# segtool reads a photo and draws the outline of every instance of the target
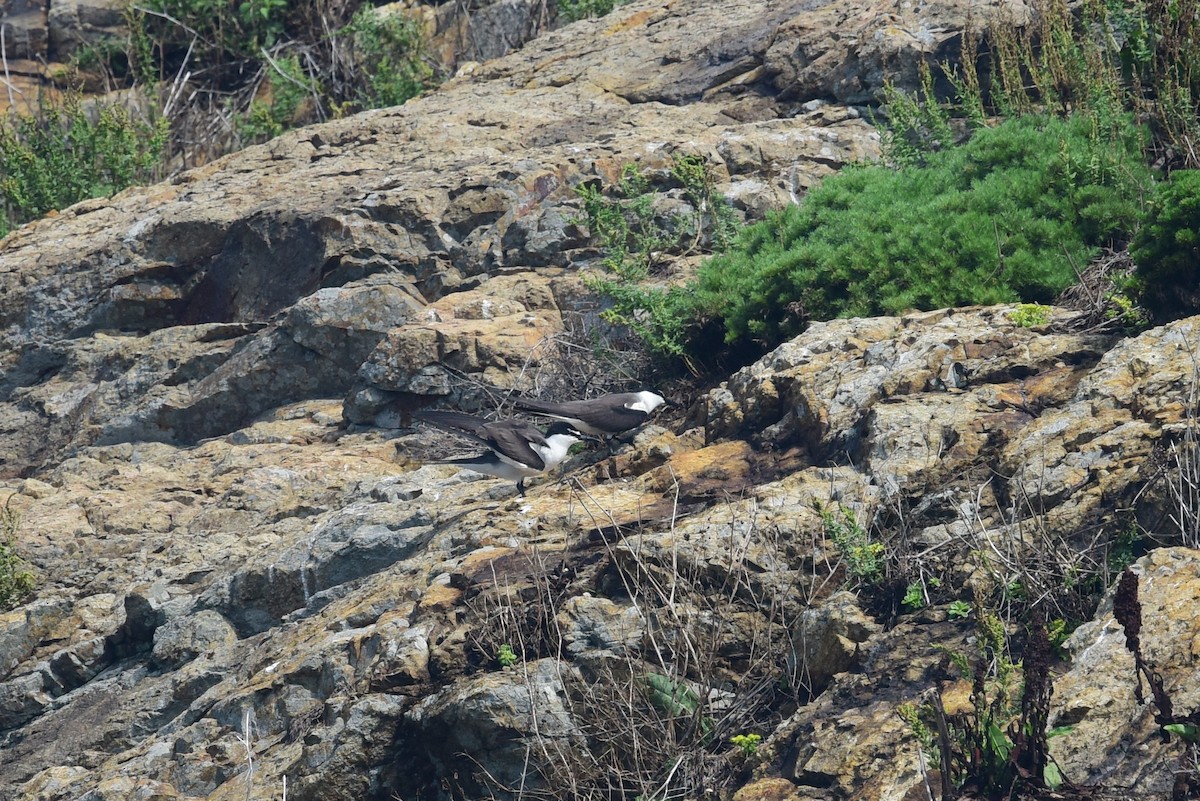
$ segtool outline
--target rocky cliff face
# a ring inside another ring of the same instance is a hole
[[[496,391],[569,384],[575,332],[597,321],[578,275],[595,260],[574,188],[638,163],[653,179],[678,152],[703,155],[742,214],[755,218],[847,163],[877,156],[878,137],[853,104],[869,101],[888,72],[911,81],[917,58],[949,58],[972,4],[679,1],[625,5],[609,16],[552,32],[408,105],[293,132],[162,184],[79,205],[13,233],[0,246],[0,471],[19,522],[13,543],[38,572],[37,595],[0,618],[0,797],[18,799],[245,798],[460,798],[519,795],[697,793],[707,786],[749,798],[903,798],[932,782],[897,706],[932,691],[965,697],[945,652],[969,648],[975,629],[939,604],[904,615],[857,601],[847,551],[831,537],[830,510],[843,507],[918,572],[963,592],[1019,581],[1030,596],[1053,595],[1062,575],[1103,573],[1094,550],[1136,521],[1165,547],[1142,558],[1143,649],[1184,715],[1196,708],[1195,533],[1159,478],[1195,423],[1197,317],[1126,339],[1086,329],[1065,309],[1037,328],[1018,327],[1003,307],[822,323],[650,425],[611,459],[584,453],[519,499],[510,484],[425,462],[449,444],[408,426],[407,411],[433,401],[465,409],[487,408]],[[1107,606],[1068,640],[1051,716],[1076,728],[1052,742],[1066,776],[1168,794],[1181,745],[1162,739]],[[722,745],[743,732],[765,738],[754,756]],[[689,719],[707,740],[685,764]],[[651,699],[643,718],[621,712],[633,696]]]

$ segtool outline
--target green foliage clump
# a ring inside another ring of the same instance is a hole
[[[954,136],[951,128],[949,111],[940,104],[934,90],[932,71],[924,61],[920,63],[921,91],[915,96],[898,90],[889,82],[885,83],[884,92],[889,122],[882,136],[883,149],[888,159],[897,166],[916,166],[924,164],[929,154],[953,144]]]
[[[611,12],[616,6],[625,4],[630,0],[557,0],[558,17],[565,22],[572,22],[587,18],[601,17]]]
[[[903,702],[896,707],[897,714],[908,726],[909,730],[916,739],[923,753],[930,757],[931,766],[935,769],[940,769],[940,754],[937,743],[937,736],[931,726],[926,722],[926,718],[932,718],[934,714],[929,705],[918,704],[913,702]]]
[[[169,103],[180,140],[174,146],[186,159],[206,160],[243,144],[275,136],[287,129],[366,108],[401,104],[434,84],[434,72],[426,63],[421,25],[403,13],[389,13],[369,3],[291,3],[284,0],[152,0],[125,12],[130,34],[122,60],[109,57],[108,74],[152,85],[170,83]],[[224,106],[220,113],[233,119],[236,136],[229,136],[227,126],[210,127],[201,122],[214,114],[214,106]],[[194,128],[203,124],[203,134],[197,137]],[[185,81],[194,90],[181,93]]]
[[[363,5],[342,32],[352,36],[357,63],[371,66],[365,85],[356,87],[356,102],[362,108],[375,108],[400,105],[427,89],[433,78],[432,71],[423,59],[424,43],[420,26],[415,20],[398,13],[384,14]]]
[[[505,643],[500,645],[497,650],[496,657],[497,663],[503,668],[507,668],[515,665],[518,660],[517,656],[510,644]]]
[[[1159,184],[1149,199],[1146,218],[1129,249],[1137,267],[1137,291],[1140,303],[1157,321],[1164,322],[1200,312],[1200,170],[1178,170],[1171,175],[1170,180]]]
[[[649,182],[636,164],[627,164],[615,189],[614,198],[607,197],[602,188],[594,184],[581,184],[576,190],[582,200],[589,230],[593,238],[599,241],[604,251],[603,265],[607,271],[623,281],[634,282],[646,279],[658,264],[663,252],[672,246],[679,238],[668,229],[668,223],[656,215],[655,204],[658,196],[650,190]]]
[[[918,581],[910,583],[906,588],[901,604],[904,608],[914,610],[921,609],[926,605],[926,601],[923,582]]]
[[[155,43],[160,64],[167,65],[185,57],[189,51],[196,62],[210,69],[231,67],[244,58],[256,59],[262,49],[273,46],[284,33],[290,12],[288,0],[244,0],[232,2],[228,0],[148,0],[138,5],[136,20],[143,26],[137,33]]]
[[[1023,328],[1032,328],[1045,325],[1049,321],[1050,307],[1035,303],[1033,304],[1020,304],[1007,315],[1013,324]]]
[[[602,314],[608,322],[629,327],[652,353],[660,357],[678,357],[687,360],[686,346],[690,321],[688,293],[678,287],[663,288],[648,283],[662,264],[666,254],[724,251],[734,239],[739,225],[727,200],[717,192],[711,171],[702,157],[689,154],[674,157],[670,178],[691,209],[690,213],[665,215],[658,209],[664,194],[652,190],[649,181],[635,164],[626,165],[610,197],[596,184],[583,184],[578,187],[589,232],[603,250],[602,273],[585,276],[585,285],[607,298],[610,305]]]
[[[744,757],[752,757],[756,755],[762,739],[761,735],[754,733],[748,734],[740,734],[734,735],[730,738],[730,742],[741,750]]]
[[[788,207],[745,231],[730,251],[703,265],[693,297],[695,318],[721,322],[728,344],[754,340],[768,347],[801,330],[812,320],[902,313],[908,310],[1021,301],[1048,302],[1075,279],[1075,266],[1086,264],[1099,247],[1133,228],[1150,175],[1141,162],[1141,134],[1131,121],[1124,121],[1118,136],[1112,138],[1089,118],[1060,119],[1032,116],[1009,120],[993,129],[981,129],[964,145],[930,154],[926,164],[893,170],[885,167],[851,167],[821,183],[800,205]]]
[[[1119,575],[1128,567],[1134,563],[1144,550],[1143,537],[1137,526],[1132,523],[1117,531],[1107,546],[1106,565],[1110,574]]]
[[[1131,105],[1148,120],[1154,136],[1153,150],[1169,164],[1200,168],[1200,157],[1194,144],[1200,137],[1200,14],[1196,13],[1195,4],[1180,0],[1105,0],[1101,11],[1118,53]]]
[[[896,710],[942,775],[944,791],[971,787],[984,798],[1014,797],[1019,787],[1053,789],[1063,784],[1062,774],[1048,753],[1047,740],[1063,730],[1048,730],[1050,672],[1049,665],[1050,644],[1041,616],[1035,615],[1029,626],[1023,662],[1013,660],[1005,624],[994,611],[977,604],[972,654],[939,647],[963,679],[971,683],[970,708],[949,714],[936,693],[927,694],[928,702],[901,704]]]
[[[877,584],[884,578],[884,544],[872,540],[868,531],[858,523],[853,511],[844,506],[837,507],[836,512],[826,507],[818,506],[817,510],[822,520],[826,537],[832,542],[842,557],[850,576],[864,584]]]
[[[36,581],[26,562],[13,550],[12,541],[20,522],[19,514],[10,507],[11,495],[4,506],[0,510],[0,613],[13,609],[32,593],[36,585]]]
[[[930,590],[938,590],[943,585],[939,578],[933,576],[926,578],[918,578],[907,585],[901,604],[904,609],[916,611],[923,608],[930,603]]]
[[[949,618],[964,619],[970,615],[972,608],[970,602],[959,599],[951,602],[948,606],[947,611]]]
[[[78,95],[70,94],[61,101],[45,102],[37,113],[10,116],[0,121],[0,195],[5,209],[0,222],[0,234],[9,228],[87,198],[109,195],[133,184],[152,181],[159,165],[167,135],[166,121],[146,122],[118,104],[98,103],[87,109]]]
[[[704,704],[699,694],[683,681],[658,673],[648,673],[643,678],[649,700],[653,707],[666,716],[685,725],[685,730],[702,742],[710,741],[714,732],[715,725],[712,718],[703,714]]]

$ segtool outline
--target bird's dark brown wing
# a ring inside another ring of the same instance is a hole
[[[613,393],[590,400],[579,401],[549,402],[522,398],[515,400],[515,405],[519,408],[551,415],[560,415],[578,420],[606,431],[620,431],[632,429],[646,421],[649,416],[644,412],[628,408],[628,405],[638,401],[638,395],[631,393]]]
[[[545,469],[544,459],[530,446],[530,442],[542,445],[547,443],[540,429],[526,421],[513,419],[497,421],[490,421],[464,413],[436,410],[424,410],[414,414],[415,418],[443,429],[477,441],[499,454],[538,470]]]
[[[542,445],[547,444],[544,435],[537,427],[525,421],[517,420],[505,420],[486,424],[484,427],[490,440],[490,446],[499,454],[527,465],[535,469],[541,470],[545,468],[544,459],[532,448],[530,442]]]

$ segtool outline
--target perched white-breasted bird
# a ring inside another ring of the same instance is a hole
[[[637,428],[648,420],[653,411],[665,403],[665,399],[656,393],[644,390],[639,392],[606,394],[593,399],[561,402],[557,403],[523,398],[513,400],[516,408],[565,421],[582,433],[595,436],[619,434]]]
[[[414,418],[483,444],[489,451],[474,457],[439,461],[435,463],[460,466],[478,472],[515,481],[520,494],[525,495],[524,479],[547,472],[564,461],[571,446],[580,441],[578,434],[568,423],[556,422],[544,433],[530,422],[513,419],[493,421],[458,412],[428,410],[415,413]]]

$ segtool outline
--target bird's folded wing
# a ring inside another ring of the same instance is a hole
[[[541,431],[531,424],[520,421],[505,421],[505,424],[490,424],[486,427],[491,440],[491,445],[498,455],[502,455],[538,470],[545,470],[545,463],[542,457],[532,446],[534,444],[545,445],[546,441]]]

